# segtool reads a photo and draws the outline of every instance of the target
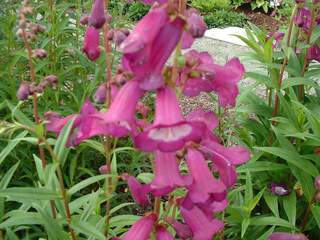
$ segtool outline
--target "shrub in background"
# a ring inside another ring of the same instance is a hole
[[[247,24],[248,18],[243,13],[233,12],[235,11],[221,10],[216,10],[214,12],[204,16],[204,19],[209,29],[210,28],[221,28],[230,26],[243,27]]]

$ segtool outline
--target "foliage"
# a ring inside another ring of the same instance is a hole
[[[231,26],[240,27],[244,27],[246,24],[248,20],[246,16],[244,14],[226,10],[217,10],[212,13],[205,16],[204,17],[206,23],[209,29],[210,28],[214,28],[219,27],[221,28]]]
[[[203,13],[210,13],[217,9],[225,9],[229,7],[230,5],[230,1],[228,0],[192,0],[191,5],[193,7],[197,9]]]
[[[127,13],[129,19],[133,21],[137,21],[141,19],[142,17],[146,15],[150,8],[150,6],[142,4],[143,3],[138,2],[134,2],[130,4],[129,5]]]

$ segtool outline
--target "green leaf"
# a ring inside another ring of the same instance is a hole
[[[39,213],[28,212],[24,212],[19,210],[17,211],[15,211],[13,215],[9,218],[0,224],[0,228],[7,228],[15,226],[24,225],[30,225],[43,224],[42,219]]]
[[[7,105],[11,111],[12,113],[13,121],[16,118],[19,124],[26,126],[32,129],[35,129],[36,126],[34,122],[33,122],[23,113],[18,109],[18,106],[14,107],[16,106],[12,105],[9,101],[7,101]]]
[[[279,157],[285,160],[295,166],[309,175],[315,177],[319,175],[319,173],[316,167],[310,162],[302,158],[298,153],[281,148],[277,147],[257,147],[257,149],[274,155]]]
[[[63,128],[58,138],[54,148],[54,153],[57,161],[63,166],[70,150],[71,149],[66,147],[66,146],[71,130],[73,125],[74,119],[72,120],[70,120]]]
[[[318,226],[319,229],[320,227],[320,206],[313,206],[311,210],[312,210],[312,214]]]
[[[150,183],[154,177],[154,174],[152,173],[140,173],[137,177],[137,179],[141,181],[146,184]]]
[[[246,174],[245,194],[245,205],[249,205],[247,204],[252,200],[253,196],[253,192],[252,183],[251,175],[248,171]]]
[[[237,168],[237,172],[240,173],[249,171],[250,173],[255,172],[274,171],[284,170],[288,169],[288,166],[283,164],[276,163],[264,161],[258,161],[252,163],[250,162]]]
[[[67,192],[70,196],[81,190],[94,183],[98,182],[102,180],[105,180],[107,176],[113,177],[113,175],[97,175],[99,176],[94,176],[86,179],[82,181],[70,188]]]
[[[276,217],[279,217],[278,202],[278,197],[268,192],[265,192],[264,197],[265,200],[268,206]]]
[[[290,77],[292,78],[287,78],[283,80],[281,87],[281,89],[287,89],[287,88],[299,85],[306,85],[313,86],[313,87],[317,86],[317,85],[314,80],[311,79],[306,77]]]
[[[71,227],[76,231],[83,234],[88,237],[93,237],[96,239],[100,240],[104,240],[106,239],[103,233],[99,231],[96,227],[92,225],[88,222],[81,221],[73,219],[72,220]]]
[[[5,174],[2,178],[0,182],[0,189],[5,189],[8,185],[11,180],[11,179],[17,168],[20,163],[21,162],[18,162],[10,168]]]
[[[44,171],[42,165],[42,161],[37,155],[33,154],[33,156],[35,163],[38,176],[40,181],[43,183],[45,182],[44,173]]]
[[[19,144],[23,137],[25,137],[28,133],[27,131],[23,131],[14,139],[9,141],[8,145],[1,151],[0,156],[0,165],[6,158],[15,147]]]
[[[257,216],[259,217],[255,217],[251,218],[251,225],[260,226],[270,226],[268,225],[275,226],[280,226],[295,230],[297,230],[295,226],[292,225],[292,224],[285,220],[277,217],[261,216]]]
[[[247,218],[243,219],[243,220],[241,224],[241,239],[243,238],[250,224],[250,218]]]
[[[21,187],[11,187],[13,188],[1,189],[0,192],[0,197],[7,197],[11,200],[13,201],[24,202],[24,200],[50,200],[61,199],[61,196],[55,191],[41,188]]]
[[[296,203],[296,194],[297,193],[293,192],[291,194],[282,198],[283,202],[284,209],[288,218],[289,222],[293,225],[295,225],[296,221],[296,208],[297,210]]]
[[[257,239],[258,240],[267,240],[267,239],[273,232],[275,228],[274,226],[272,227]]]

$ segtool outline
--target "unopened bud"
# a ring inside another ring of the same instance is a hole
[[[105,12],[106,18],[106,22],[109,23],[112,21],[112,16],[110,14],[106,13]]]
[[[85,15],[81,17],[80,22],[81,25],[88,25],[89,21],[89,15]]]
[[[106,84],[103,84],[99,86],[93,98],[96,103],[101,104],[106,102],[107,93],[107,89]]]
[[[106,18],[104,10],[104,0],[95,0],[94,4],[93,5],[89,20],[90,27],[91,26],[92,26],[97,29],[100,29],[105,23],[106,22]]]
[[[28,99],[28,98],[30,94],[30,84],[27,82],[23,82],[25,81],[21,82],[20,86],[17,92],[17,97],[18,99],[23,101]]]
[[[118,30],[119,31],[115,31],[114,34],[113,38],[114,42],[116,45],[117,46],[118,46],[126,39],[127,35],[125,35],[122,31]]]
[[[33,50],[33,56],[39,58],[39,59],[43,59],[47,57],[48,55],[48,53],[43,49],[37,49]]]
[[[207,29],[206,23],[205,23],[203,19],[198,12],[193,9],[190,9],[188,13],[189,16],[188,16],[187,20],[189,31],[192,36],[192,37],[197,38],[203,37],[204,34]]]
[[[122,28],[121,30],[126,36],[130,35],[130,33],[129,29],[126,28]]]
[[[317,190],[320,190],[320,176],[318,176],[315,178],[314,185]]]
[[[107,165],[103,165],[99,168],[99,172],[102,174],[106,174],[110,173],[110,169]]]
[[[52,87],[56,87],[58,83],[58,77],[54,75],[50,75],[46,76],[43,80],[43,81],[48,83],[48,85]]]
[[[25,19],[21,19],[20,21],[19,19],[19,27],[23,29],[25,29],[27,25],[26,20]]]
[[[113,29],[109,31],[107,35],[107,39],[110,41],[112,41],[114,36],[114,30]]]

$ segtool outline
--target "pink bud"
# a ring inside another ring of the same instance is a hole
[[[99,169],[99,172],[102,174],[108,174],[110,172],[110,168],[106,165],[102,165]]]
[[[320,176],[317,176],[315,179],[314,184],[316,189],[319,190],[320,190]]]
[[[89,21],[89,15],[85,15],[81,17],[80,22],[81,25],[88,25]]]
[[[100,57],[99,40],[100,40],[99,31],[93,27],[88,27],[85,35],[83,51],[87,56],[90,60],[95,61]]]
[[[23,82],[25,81],[21,82],[20,86],[17,92],[17,97],[18,99],[23,101],[28,99],[28,98],[30,94],[30,84],[27,82]]]
[[[203,19],[198,12],[193,9],[189,9],[191,10],[188,10],[188,15],[187,22],[189,27],[189,31],[192,36],[192,37],[197,38],[203,37],[204,34],[207,29],[206,23],[205,23]]]
[[[33,56],[39,58],[39,59],[43,59],[47,57],[48,55],[48,53],[43,49],[37,49],[33,50]]]
[[[114,43],[118,46],[126,39],[127,35],[120,30],[118,30],[114,32],[114,36],[113,37]]]
[[[105,102],[106,100],[107,93],[107,89],[106,84],[103,84],[99,86],[94,96],[94,101],[97,103],[101,104]]]
[[[91,14],[89,20],[89,24],[97,29],[99,29],[103,26],[106,21],[106,18],[104,10],[104,0],[95,0],[94,4],[92,8]]]
[[[43,80],[43,81],[48,83],[50,86],[55,87],[57,86],[58,82],[58,77],[54,75],[50,75],[46,76]]]

